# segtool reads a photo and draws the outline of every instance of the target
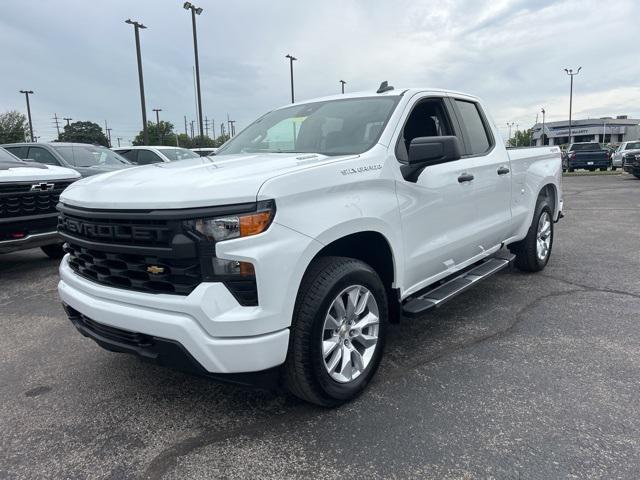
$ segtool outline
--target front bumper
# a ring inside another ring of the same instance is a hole
[[[51,232],[37,233],[28,235],[22,238],[9,240],[0,241],[0,254],[13,252],[15,251],[39,247],[57,243],[62,243],[61,239],[55,230]]]
[[[206,373],[233,373],[262,371],[283,364],[288,349],[289,329],[285,328],[266,334],[239,336],[212,336],[202,324],[212,328],[211,324],[228,322],[241,317],[252,323],[267,315],[260,307],[241,307],[221,283],[203,283],[187,297],[162,294],[147,294],[102,286],[79,277],[69,268],[66,256],[60,266],[59,294],[64,304],[99,325],[154,338],[158,341],[169,341],[180,345]]]
[[[628,173],[630,173],[636,176],[640,175],[640,165],[627,164],[625,163],[624,167],[623,165],[623,170]]]

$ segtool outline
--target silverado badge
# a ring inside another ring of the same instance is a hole
[[[165,269],[166,268],[154,265],[151,265],[146,268],[147,272],[154,275],[164,273]]]

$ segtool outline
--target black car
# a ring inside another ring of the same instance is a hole
[[[19,158],[49,165],[55,165],[70,168],[79,172],[82,177],[132,167],[131,163],[120,155],[105,147],[96,145],[77,143],[54,143],[20,143],[0,145],[5,149]]]

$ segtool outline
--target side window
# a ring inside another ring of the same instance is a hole
[[[50,152],[45,149],[41,147],[29,147],[27,158],[39,163],[51,165],[59,165],[59,163],[56,159]]]
[[[5,149],[14,155],[21,159],[25,159],[27,155],[27,147],[25,146],[8,146],[3,148],[5,148]]]
[[[492,141],[478,106],[476,103],[462,100],[454,100],[461,116],[461,121],[466,130],[471,151],[467,153],[473,155],[478,155],[487,152],[492,145]]]
[[[411,142],[414,138],[436,136],[444,136],[455,135],[451,122],[447,113],[442,99],[437,99],[432,98],[419,101],[413,108],[404,125],[403,130],[396,149],[396,155],[399,161],[404,162],[408,161],[408,153]]]
[[[139,151],[132,149],[128,150],[117,150],[116,153],[117,153],[129,161],[135,164],[137,164],[137,152]]]
[[[136,163],[139,165],[144,165],[156,163],[160,163],[163,161],[158,155],[151,151],[146,149],[138,150],[138,154]]]

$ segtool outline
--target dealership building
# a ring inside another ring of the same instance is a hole
[[[544,139],[542,129],[542,123],[537,123],[533,128],[533,140],[536,146],[542,146],[544,141],[544,145],[559,145],[578,142],[617,143],[640,139],[640,119],[630,119],[625,115],[609,118],[578,120],[572,120],[571,135],[569,140],[569,121],[546,122],[544,126]]]

